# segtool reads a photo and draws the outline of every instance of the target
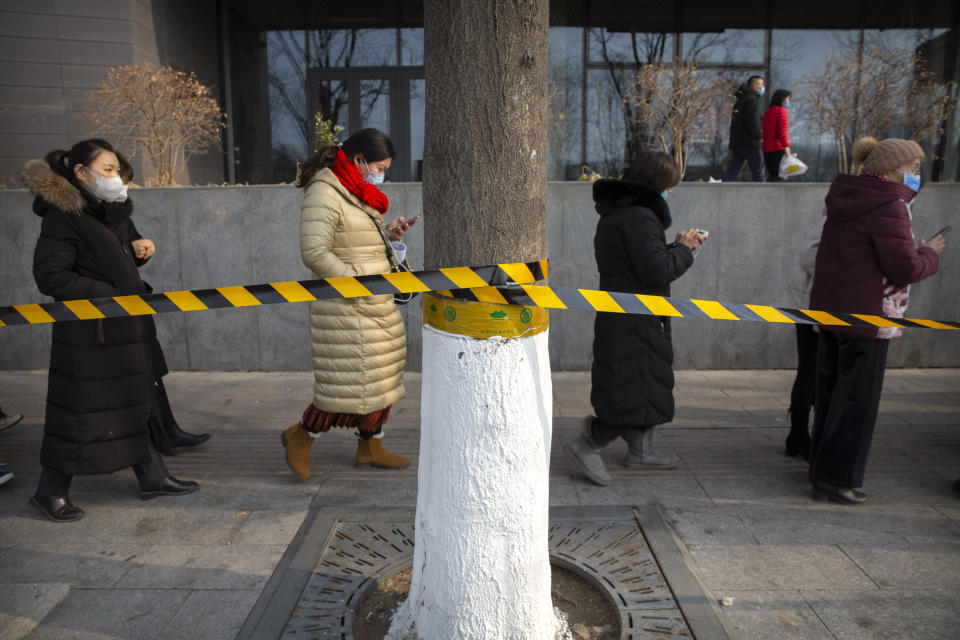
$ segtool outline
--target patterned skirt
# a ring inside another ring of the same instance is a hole
[[[301,424],[304,429],[313,433],[327,432],[331,427],[354,428],[366,435],[372,435],[380,432],[383,425],[389,416],[391,406],[366,414],[330,413],[317,409],[311,402],[302,415]]]

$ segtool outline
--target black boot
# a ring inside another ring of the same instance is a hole
[[[179,480],[170,475],[158,451],[150,444],[150,459],[147,463],[134,465],[133,469],[138,479],[141,499],[146,500],[161,496],[174,496],[188,494],[198,490],[199,486],[196,482]]]
[[[56,522],[69,522],[81,519],[85,516],[85,512],[81,509],[72,504],[67,496],[53,498],[34,495],[30,500],[30,503],[38,507],[49,520]]]
[[[211,434],[194,434],[183,431],[175,421],[171,425],[169,441],[175,452],[181,449],[193,447],[197,446],[206,442],[211,438]]]
[[[36,493],[30,500],[30,504],[38,507],[49,520],[56,522],[69,522],[81,519],[86,515],[83,510],[72,504],[68,497],[72,477],[52,468],[44,467],[41,472]]]
[[[142,500],[147,500],[162,496],[175,496],[184,495],[195,492],[199,489],[198,483],[191,481],[182,481],[177,479],[172,476],[168,476],[157,484],[145,486],[141,485],[140,492],[140,496]]]
[[[197,446],[209,440],[211,436],[207,434],[194,434],[183,431],[174,417],[162,379],[158,378],[154,382],[154,403],[151,411],[150,424],[152,441],[162,454],[170,456],[177,454],[180,450]]]
[[[849,505],[857,505],[865,503],[868,499],[866,494],[851,488],[841,487],[827,483],[818,482],[814,482],[812,493],[814,500],[821,501],[832,501],[840,504]]]

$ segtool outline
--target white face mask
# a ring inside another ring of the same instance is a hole
[[[89,168],[85,168],[88,174],[94,177],[95,181],[94,185],[87,184],[90,191],[99,199],[109,202],[124,202],[127,198],[127,187],[119,176],[115,176],[111,178],[107,178]]]

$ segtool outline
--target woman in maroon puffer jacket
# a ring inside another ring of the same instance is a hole
[[[834,181],[826,198],[827,217],[817,255],[810,305],[814,309],[836,312],[904,317],[910,285],[935,273],[945,242],[941,235],[915,245],[909,206],[920,185],[919,170],[923,152],[919,145],[909,140],[861,138],[853,146],[853,159],[862,166],[860,175],[839,175]],[[899,328],[822,326],[818,355],[815,413],[810,465],[810,475],[815,499],[858,505],[867,499],[861,488],[880,401],[889,338],[900,336]]]

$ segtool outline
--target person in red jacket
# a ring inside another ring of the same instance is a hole
[[[762,148],[767,174],[767,182],[783,181],[779,174],[779,166],[783,157],[790,154],[789,123],[789,112],[791,91],[780,89],[773,93],[769,107],[764,114],[762,120]]]
[[[827,216],[817,254],[810,303],[811,308],[831,312],[905,317],[910,285],[935,273],[946,241],[939,235],[915,245],[909,206],[920,187],[919,168],[924,153],[918,144],[910,140],[862,138],[853,143],[853,160],[862,167],[859,175],[837,175],[825,200]],[[814,498],[848,504],[864,503],[867,495],[857,490],[862,484],[880,401],[889,339],[900,335],[902,329],[891,327],[822,326],[819,340],[810,472]]]

